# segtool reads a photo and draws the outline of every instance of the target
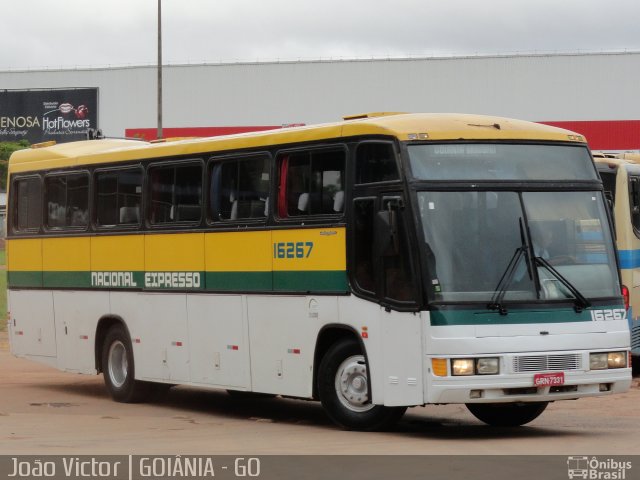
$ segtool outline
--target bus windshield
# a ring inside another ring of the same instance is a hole
[[[586,298],[619,297],[619,284],[608,224],[601,192],[581,191],[566,192],[466,191],[420,191],[418,195],[421,220],[427,252],[428,270],[426,284],[430,285],[434,301],[452,302],[465,301],[490,302],[507,271],[511,270],[509,280],[504,286],[504,301],[524,301],[572,299],[576,297],[558,277],[563,277]]]
[[[538,180],[597,180],[597,173],[586,146],[576,145],[543,145],[475,143],[455,144],[432,144],[408,145],[412,175],[419,180],[521,180],[525,181]]]

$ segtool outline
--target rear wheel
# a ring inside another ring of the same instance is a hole
[[[119,402],[131,403],[143,401],[153,390],[153,384],[135,380],[135,368],[131,341],[127,332],[122,325],[114,325],[109,330],[104,341],[102,351],[102,364],[104,380],[108,391],[113,399]]]
[[[370,400],[367,363],[358,343],[351,339],[344,339],[337,342],[327,351],[320,364],[318,378],[318,391],[321,402],[331,419],[340,426],[347,429],[371,431],[385,428],[396,422],[404,413],[407,407],[388,407],[372,404]]]
[[[493,426],[515,427],[529,423],[535,419],[546,409],[548,402],[533,402],[529,403],[506,403],[484,404],[468,404],[466,405],[470,412],[477,418],[483,422]]]

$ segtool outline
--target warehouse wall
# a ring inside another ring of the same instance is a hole
[[[640,120],[640,97],[637,86],[640,75],[640,52],[630,53],[509,56],[383,60],[333,61],[164,66],[164,127],[251,125],[275,125],[295,123],[315,123],[338,120],[343,115],[370,111],[457,112],[492,114],[538,121]],[[118,68],[0,72],[0,89],[79,87],[99,87],[99,125],[107,135],[123,135],[126,128],[153,127],[156,123],[156,71],[154,67]]]

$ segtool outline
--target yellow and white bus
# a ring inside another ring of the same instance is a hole
[[[627,316],[631,332],[631,340],[632,354],[637,367],[640,367],[640,164],[640,154],[606,154],[594,151],[594,159],[603,182],[606,196],[611,207],[613,213],[621,276],[627,311]]]
[[[165,385],[181,384],[320,400],[333,421],[348,429],[380,429],[399,418],[410,405],[464,403],[478,419],[493,425],[522,425],[536,418],[551,401],[620,393],[630,388],[629,338],[611,229],[601,183],[583,137],[565,130],[511,119],[469,115],[425,114],[371,114],[351,117],[339,123],[221,137],[152,143],[103,139],[34,148],[13,154],[9,167],[8,271],[10,311],[9,328],[12,353],[72,372],[104,375],[107,389],[116,401],[138,401]]]

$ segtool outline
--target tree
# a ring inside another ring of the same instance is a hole
[[[21,140],[17,142],[0,142],[0,190],[5,191],[7,187],[6,183],[7,179],[7,173],[8,161],[11,155],[14,151],[23,149],[28,148],[30,144],[27,140]]]

